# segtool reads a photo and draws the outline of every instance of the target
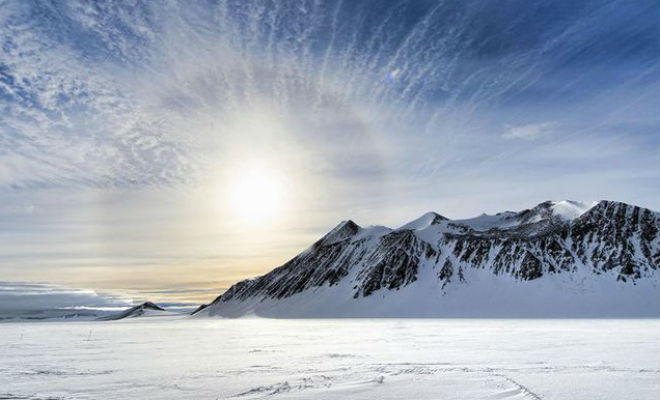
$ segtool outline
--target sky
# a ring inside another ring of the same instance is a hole
[[[345,218],[367,225],[399,226],[432,209],[452,219],[531,207],[545,200],[617,200],[657,210],[660,152],[660,5],[655,1],[306,1],[50,1],[0,0],[0,296],[30,296],[36,285],[52,299],[72,296],[80,303],[124,304],[126,299],[200,303],[209,301],[240,279],[261,274],[287,261]]]

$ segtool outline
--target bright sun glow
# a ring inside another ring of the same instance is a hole
[[[252,223],[274,218],[281,207],[281,183],[276,175],[268,173],[267,171],[250,171],[239,176],[231,189],[232,205],[235,210],[242,220]]]

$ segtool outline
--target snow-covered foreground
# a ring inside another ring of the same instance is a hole
[[[654,399],[660,398],[660,320],[359,320],[175,319],[167,318],[106,322],[50,322],[0,324],[0,399],[243,399],[264,398],[327,399]]]

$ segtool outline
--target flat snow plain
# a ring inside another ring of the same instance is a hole
[[[485,320],[345,319],[341,320],[201,319],[160,317],[108,322],[44,322],[0,324],[0,399],[7,399],[362,399],[660,399],[660,320]]]

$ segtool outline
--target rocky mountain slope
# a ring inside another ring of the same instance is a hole
[[[660,308],[658,281],[660,258],[660,213],[620,202],[606,201],[590,204],[571,201],[552,202],[548,201],[527,210],[486,215],[464,220],[452,220],[435,213],[428,213],[397,229],[375,226],[364,228],[349,220],[341,223],[309,248],[286,263],[263,276],[238,282],[208,306],[199,310],[196,315],[299,317],[369,316],[495,316],[518,317],[553,316],[658,316]]]
[[[137,305],[117,314],[105,317],[99,318],[101,320],[119,320],[128,318],[145,317],[163,316],[172,315],[176,315],[152,302],[149,301],[144,303]]]

